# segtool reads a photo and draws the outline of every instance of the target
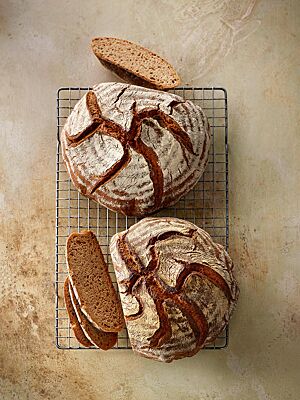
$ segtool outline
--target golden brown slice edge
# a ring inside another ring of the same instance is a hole
[[[121,304],[113,284],[99,244],[95,235],[90,231],[83,231],[79,233],[75,232],[70,235],[67,241],[66,252],[70,281],[81,310],[90,322],[97,328],[106,332],[120,332],[124,326],[124,318]]]
[[[67,277],[64,284],[64,298],[66,309],[68,313],[70,324],[74,332],[74,334],[79,343],[85,347],[92,347],[93,345],[85,335],[83,330],[77,318],[77,316],[73,306],[69,291],[69,278]]]
[[[91,44],[93,52],[102,64],[121,78],[127,82],[133,84],[161,90],[172,89],[180,85],[180,78],[173,66],[161,57],[150,50],[138,44],[122,39],[107,37],[99,37],[93,39]]]
[[[114,332],[105,332],[94,327],[88,320],[81,310],[78,302],[76,298],[70,282],[69,283],[69,291],[73,306],[76,313],[77,318],[86,337],[96,346],[103,350],[107,350],[113,347],[117,343],[118,334]]]

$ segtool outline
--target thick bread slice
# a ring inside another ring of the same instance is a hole
[[[67,245],[66,254],[71,284],[82,311],[93,325],[97,328],[107,332],[118,332],[123,328],[124,322],[120,301],[114,288],[102,253],[96,237],[91,231],[84,231],[80,233],[75,232],[70,235],[67,241]]]
[[[71,284],[69,280],[69,291],[73,306],[76,313],[77,318],[86,337],[96,346],[103,350],[107,350],[113,347],[117,340],[118,334],[115,332],[105,332],[93,326],[86,317],[81,310],[77,299],[74,292]]]
[[[64,299],[66,308],[69,316],[70,324],[74,332],[74,334],[79,343],[86,347],[92,347],[93,345],[87,338],[84,333],[82,328],[77,318],[77,316],[72,303],[69,291],[69,278],[67,277],[64,284]]]
[[[121,39],[105,37],[101,37],[92,39],[92,49],[95,55],[104,66],[112,71],[121,78],[130,83],[150,88],[163,90],[174,88],[180,84],[180,79],[176,71],[169,63],[153,52],[139,45],[129,41]]]

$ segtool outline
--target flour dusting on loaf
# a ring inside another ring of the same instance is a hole
[[[169,206],[175,203],[194,186],[202,174],[207,162],[210,143],[210,128],[206,117],[201,108],[190,101],[173,94],[122,83],[103,83],[94,87],[76,104],[61,133],[62,154],[71,179],[76,188],[84,195],[115,211],[128,215],[142,216],[152,213],[161,208]]]
[[[112,259],[115,270],[125,318],[131,344],[134,351],[146,357],[167,362],[180,358],[194,355],[204,346],[214,341],[226,326],[237,302],[239,291],[233,272],[233,264],[228,254],[222,246],[213,242],[209,234],[192,223],[174,218],[145,218],[126,230],[113,236],[110,247]]]

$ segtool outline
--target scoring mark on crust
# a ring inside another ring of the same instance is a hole
[[[159,265],[159,259],[155,244],[160,241],[163,241],[175,236],[183,236],[192,238],[197,230],[189,229],[185,234],[176,231],[166,232],[150,239],[147,244],[150,254],[150,260],[147,266],[144,266],[141,260],[133,250],[127,239],[127,233],[119,237],[117,244],[117,248],[122,259],[126,261],[126,266],[130,273],[130,278],[119,282],[127,286],[125,293],[135,296],[139,304],[139,310],[135,315],[125,317],[127,320],[136,319],[141,316],[144,310],[144,306],[142,300],[138,294],[136,282],[143,278],[146,287],[155,304],[156,309],[159,320],[159,327],[149,339],[150,348],[159,348],[165,343],[169,341],[172,335],[172,329],[168,315],[164,306],[165,302],[169,301],[179,308],[188,320],[195,337],[196,345],[192,352],[197,352],[204,344],[209,332],[208,323],[204,315],[197,305],[183,294],[183,284],[190,275],[195,273],[206,277],[213,283],[222,290],[229,301],[231,298],[230,290],[225,280],[215,271],[208,266],[196,263],[187,263],[180,261],[185,267],[178,277],[175,288],[171,287],[166,284],[158,277],[157,272]]]
[[[86,105],[90,115],[92,122],[87,128],[75,135],[71,136],[66,132],[67,142],[70,147],[75,147],[92,136],[97,133],[103,134],[114,138],[120,142],[123,148],[124,154],[121,159],[114,164],[108,171],[99,178],[88,195],[92,194],[100,187],[115,177],[127,166],[130,161],[130,156],[128,150],[130,147],[143,156],[148,165],[150,177],[153,184],[154,198],[153,210],[159,208],[162,204],[164,188],[164,178],[157,153],[149,146],[144,143],[141,138],[141,133],[142,123],[148,119],[153,119],[157,121],[160,127],[167,129],[179,143],[182,149],[184,159],[189,166],[188,159],[185,152],[187,151],[192,154],[195,155],[190,137],[171,116],[166,114],[158,108],[152,109],[144,109],[138,112],[136,109],[136,103],[134,102],[131,109],[133,115],[130,128],[128,132],[118,124],[111,120],[105,118],[102,114],[96,95],[93,91],[89,91],[86,96]],[[123,88],[120,92],[114,102],[118,101],[127,88]],[[171,109],[182,102],[173,100],[170,104]]]

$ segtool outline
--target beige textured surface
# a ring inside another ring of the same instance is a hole
[[[0,53],[1,77],[0,112],[2,144],[1,149],[1,273],[0,307],[1,319],[0,364],[1,372],[0,399],[113,399],[265,400],[298,399],[300,390],[299,369],[299,335],[300,327],[299,304],[300,192],[299,79],[300,1],[260,0],[252,9],[250,0],[164,1],[64,1],[1,1],[0,10]],[[238,307],[232,321],[229,350],[223,351],[205,351],[192,358],[165,365],[141,358],[127,351],[98,352],[94,351],[58,351],[54,345],[54,262],[55,92],[60,85],[86,85],[112,79],[111,75],[101,67],[89,48],[90,39],[98,35],[113,35],[139,41],[173,62],[185,83],[204,85],[222,85],[228,89],[230,113],[231,254],[235,263],[241,291]]]

